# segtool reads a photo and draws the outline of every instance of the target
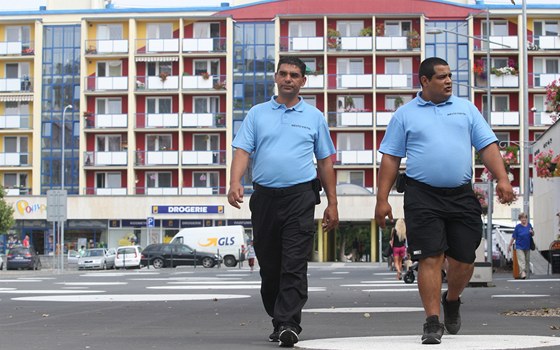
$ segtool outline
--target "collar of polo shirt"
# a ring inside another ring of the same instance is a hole
[[[420,90],[417,94],[417,104],[421,106],[433,105],[434,106],[441,106],[449,104],[452,104],[455,97],[456,96],[451,96],[445,101],[438,104],[432,103],[434,102],[424,100],[421,96],[422,96],[422,92]]]
[[[296,105],[292,106],[294,107],[288,108],[284,105],[286,104],[280,104],[276,101],[277,95],[276,95],[272,97],[271,96],[271,101],[273,108],[274,109],[278,109],[283,108],[288,110],[292,110],[300,112],[304,111],[303,110],[303,99],[300,95],[299,97],[298,95],[299,101]]]

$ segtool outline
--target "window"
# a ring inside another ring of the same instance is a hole
[[[216,76],[220,74],[220,69],[219,60],[194,60],[193,65],[194,65],[193,69],[194,73],[194,75],[201,75],[202,73],[206,73],[206,72],[213,76]]]
[[[198,22],[193,24],[193,38],[216,38],[220,37],[220,24],[218,23],[202,22]]]
[[[122,187],[121,180],[121,173],[117,172],[98,172],[100,173],[96,173],[96,188],[120,188]]]
[[[556,74],[560,73],[560,58],[550,57],[534,57],[534,66],[533,66],[535,85],[537,87],[544,87],[550,83],[557,78]]]
[[[410,21],[385,21],[384,28],[385,26],[385,31],[384,36],[391,37],[400,37],[407,36],[410,31],[411,31],[412,25]]]
[[[148,23],[147,26],[147,39],[169,39],[173,38],[173,27],[171,23]]]
[[[100,77],[118,77],[122,76],[122,62],[120,61],[102,61],[97,63],[97,76]]]
[[[30,41],[30,26],[7,26],[5,30],[5,41],[10,42],[22,42],[24,48],[28,48]]]
[[[122,114],[122,102],[121,98],[96,98],[96,114],[102,115],[109,114]]]
[[[6,188],[15,188],[19,187],[26,188],[27,186],[27,174],[23,173],[5,173],[4,176],[4,185],[2,185]]]
[[[121,135],[96,135],[96,151],[101,152],[114,152],[121,151]]]
[[[163,134],[164,135],[147,135],[146,138],[146,147],[147,151],[160,151],[167,150],[171,149],[172,141],[172,136]]]
[[[337,147],[339,151],[356,150],[364,150],[365,148],[364,133],[337,133]]]
[[[4,153],[19,153],[20,160],[19,158],[20,165],[28,165],[28,151],[29,153],[28,144],[28,137],[24,136],[5,136],[4,139]]]
[[[6,71],[5,74],[6,78],[10,79],[24,77],[29,77],[30,72],[30,68],[29,63],[25,62],[26,63],[7,63],[5,66]]]
[[[172,113],[172,98],[162,97],[160,98],[146,98],[146,112],[149,114],[157,114]]]
[[[8,115],[29,115],[29,103],[27,102],[22,102],[6,101],[5,104],[5,114]]]
[[[341,37],[355,37],[359,36],[360,31],[364,28],[364,22],[362,21],[337,21],[337,31],[340,33]]]
[[[168,75],[172,75],[172,62],[148,62],[147,67],[147,75],[150,76],[158,76],[162,73],[167,73]]]
[[[385,58],[385,74],[412,74],[412,58]]]
[[[302,58],[301,60],[305,63],[306,67],[306,76],[308,72],[316,72],[317,70],[316,59],[314,58]]]
[[[534,21],[534,33],[535,37],[534,40],[537,41],[539,36],[556,36],[560,35],[560,21],[554,20],[542,20],[540,21]]]
[[[505,20],[491,20],[490,23],[490,34],[487,33],[487,25],[485,20],[484,19],[481,23],[482,29],[482,35],[485,37],[490,36],[507,36],[509,35],[508,26],[508,22]]]
[[[398,96],[394,95],[386,95],[385,98],[385,106],[386,110],[395,110],[401,106],[411,101],[412,97],[408,95],[403,96],[399,95]]]
[[[289,21],[289,37],[316,37],[316,23],[313,21]]]
[[[219,97],[211,97],[205,96],[203,97],[194,97],[193,100],[194,109],[194,113],[219,113]]]
[[[316,96],[312,95],[300,95],[304,100],[307,103],[315,107],[317,107],[317,105]]]
[[[364,63],[362,58],[337,58],[337,75],[351,74],[354,75],[360,75],[364,74]]]
[[[123,28],[122,24],[99,24],[97,27],[97,40],[119,40],[123,39]]]
[[[169,172],[147,172],[146,175],[146,187],[151,188],[168,188],[172,187],[171,178],[171,173]]]
[[[533,105],[536,110],[536,112],[540,112],[547,111],[548,107],[547,106],[546,99],[546,95],[534,95],[533,100],[534,100],[534,104]]]
[[[219,187],[219,172],[200,172],[196,171],[198,172],[193,172],[193,187],[202,188],[214,188],[216,194]]]
[[[361,111],[365,109],[364,96],[347,95],[345,96],[337,96],[337,112],[354,111]]]
[[[207,135],[209,134],[194,134],[193,137],[193,146],[195,151],[215,151],[219,150],[219,135],[213,134]]]
[[[510,134],[506,132],[497,132],[495,133],[498,140],[498,145],[501,147],[505,145],[509,145],[510,139]]]
[[[352,170],[349,171],[345,170],[340,170],[338,171],[337,172],[337,184],[346,183],[354,184],[359,186],[364,187],[365,185],[364,179],[365,175],[364,171],[360,171]]]

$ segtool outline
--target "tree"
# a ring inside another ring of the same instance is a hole
[[[14,214],[14,209],[6,203],[4,199],[5,191],[3,187],[0,187],[0,233],[6,233],[9,229],[13,227],[15,222],[13,214]]]

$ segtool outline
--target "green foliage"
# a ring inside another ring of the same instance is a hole
[[[4,189],[0,186],[0,233],[6,233],[9,229],[13,227],[15,223],[14,215],[14,209],[6,203],[4,199],[5,193]]]

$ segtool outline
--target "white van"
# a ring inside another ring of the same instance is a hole
[[[244,261],[245,257],[244,250],[249,239],[246,234],[243,226],[237,225],[235,226],[221,226],[209,227],[187,228],[180,230],[171,241],[171,243],[181,243],[190,246],[192,249],[219,254],[223,259],[224,264],[228,267],[233,267],[237,265],[238,261]]]

